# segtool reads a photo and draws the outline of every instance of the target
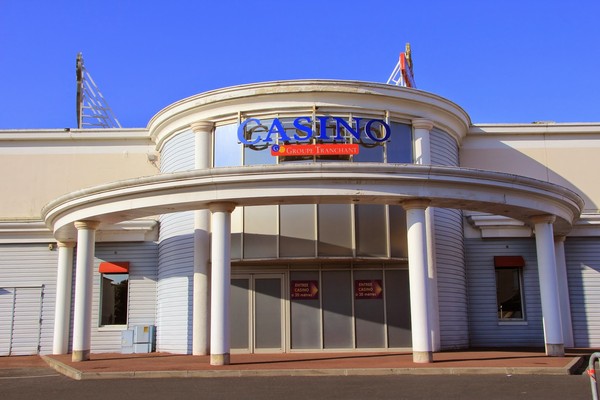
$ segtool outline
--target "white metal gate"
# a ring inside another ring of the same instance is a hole
[[[38,286],[0,287],[0,356],[39,354],[40,348],[42,313],[44,290],[44,285]]]

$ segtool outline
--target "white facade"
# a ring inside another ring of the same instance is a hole
[[[213,364],[227,364],[231,352],[274,352],[383,349],[412,349],[415,362],[430,362],[433,351],[482,346],[545,346],[548,355],[562,355],[565,347],[600,347],[599,279],[597,228],[600,194],[590,175],[600,163],[594,155],[600,139],[600,124],[475,125],[458,105],[426,92],[374,83],[339,81],[288,81],[256,84],[216,90],[182,100],[160,111],[145,129],[92,131],[0,131],[2,182],[10,195],[0,210],[0,354],[73,353],[73,360],[85,361],[92,352],[121,352],[121,332],[138,325],[156,325],[156,350],[184,354],[210,354]],[[128,263],[126,320],[108,324],[101,306],[104,280],[122,263]],[[329,149],[318,155],[305,154],[310,146]],[[517,292],[511,299],[504,299],[512,279]]]

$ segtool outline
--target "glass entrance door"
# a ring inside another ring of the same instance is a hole
[[[240,352],[283,352],[285,348],[284,343],[285,334],[284,321],[284,301],[283,290],[284,274],[247,274],[245,275],[233,275],[231,281],[231,349]]]

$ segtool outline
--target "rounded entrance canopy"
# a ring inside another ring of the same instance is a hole
[[[556,215],[555,234],[566,234],[582,211],[583,201],[576,193],[558,185],[516,175],[463,168],[407,164],[331,163],[309,164],[267,165],[195,170],[119,181],[73,192],[51,202],[41,211],[44,219],[58,241],[73,241],[78,236],[73,222],[87,220],[108,224],[144,217],[183,211],[207,209],[211,203],[231,202],[239,206],[259,205],[328,203],[333,204],[353,203],[364,204],[398,204],[410,199],[428,199],[432,207],[472,210],[511,217],[528,223],[530,218],[539,215]]]

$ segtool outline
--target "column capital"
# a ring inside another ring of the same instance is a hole
[[[60,248],[64,247],[65,248],[74,248],[76,244],[75,242],[64,242],[58,241],[57,244],[58,247]]]
[[[237,205],[236,203],[232,202],[219,202],[217,203],[210,203],[209,206],[209,210],[212,212],[229,212],[229,213],[233,212]]]
[[[211,121],[198,121],[193,123],[192,124],[191,122],[190,127],[194,133],[211,133],[214,126],[214,123]]]
[[[96,230],[98,227],[100,223],[99,221],[85,220],[81,220],[83,221],[75,221],[74,223],[75,227],[79,230],[85,229],[90,230]]]
[[[415,119],[411,120],[413,128],[418,129],[424,129],[428,131],[432,129],[434,125],[432,121],[428,120],[429,119],[417,118],[419,119]]]
[[[564,235],[555,235],[554,238],[555,243],[564,243],[566,239],[566,236]]]
[[[553,215],[547,214],[544,215],[538,215],[530,217],[530,221],[534,224],[545,223],[553,224],[557,218]]]
[[[413,209],[425,209],[430,206],[431,201],[428,199],[409,199],[411,200],[406,200],[401,202],[401,206],[406,210]]]

